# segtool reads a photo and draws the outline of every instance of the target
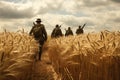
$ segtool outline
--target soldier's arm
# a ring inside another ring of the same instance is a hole
[[[73,36],[73,31],[71,29],[71,33]]]
[[[29,33],[29,35],[32,35],[34,26],[33,26]]]
[[[60,35],[63,36],[61,29],[60,31]]]
[[[47,33],[45,28],[43,24],[43,33],[45,38],[45,42],[47,39]]]
[[[51,37],[54,37],[55,31],[55,30],[54,28],[51,34]]]
[[[78,34],[78,28],[76,31],[76,34]]]

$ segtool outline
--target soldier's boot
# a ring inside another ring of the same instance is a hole
[[[39,59],[41,62],[41,53],[39,51]]]
[[[42,47],[40,47],[39,52],[39,60],[41,61],[42,49]]]

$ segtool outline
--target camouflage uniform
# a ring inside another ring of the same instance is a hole
[[[36,23],[37,21],[37,24],[34,24],[34,25],[31,30],[29,34],[34,36],[35,40],[37,40],[38,41],[40,46],[39,47],[39,60],[41,60],[42,48],[44,44],[44,43],[47,39],[47,33],[45,28],[43,24],[39,23],[41,22],[41,19],[37,19]]]
[[[77,35],[82,34],[84,33],[83,28],[82,29],[80,25],[79,27],[76,31],[76,33]]]
[[[56,38],[62,36],[62,32],[59,25],[56,25],[56,26],[53,30],[51,34],[52,39],[53,38]]]
[[[68,30],[66,30],[65,36],[73,35],[73,33],[70,27],[68,27]]]

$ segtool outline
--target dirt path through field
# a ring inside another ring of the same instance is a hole
[[[54,70],[50,61],[48,57],[48,54],[46,53],[45,52],[42,56],[42,61],[37,60],[39,61],[35,61],[35,62],[33,66],[32,80],[58,80],[57,77],[57,75]]]

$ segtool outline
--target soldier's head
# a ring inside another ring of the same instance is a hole
[[[79,27],[80,28],[81,28],[80,24]]]
[[[36,23],[41,23],[42,22],[40,18],[39,17],[36,21]]]
[[[60,26],[57,24],[56,27],[57,28]]]
[[[68,27],[68,31],[69,30],[72,28]]]

